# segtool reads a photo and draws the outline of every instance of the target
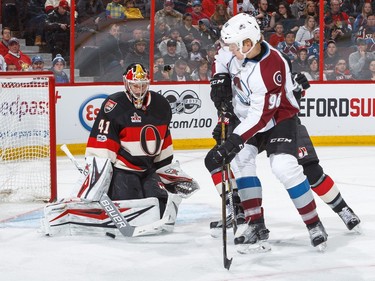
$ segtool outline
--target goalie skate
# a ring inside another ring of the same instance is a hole
[[[318,251],[323,252],[325,251],[326,247],[326,243],[328,236],[326,232],[324,227],[320,221],[317,221],[319,222],[307,226],[312,246],[317,247]]]
[[[248,224],[242,224],[238,229],[238,233],[242,233],[235,236],[234,243],[236,246],[238,252],[242,254],[257,253],[262,253],[270,251],[271,247],[267,240],[268,240],[269,236],[269,231],[266,227],[263,220],[259,220],[256,222],[251,222]]]
[[[352,230],[357,233],[359,234],[362,232],[359,224],[361,222],[358,216],[353,212],[351,208],[347,207],[344,207],[338,214],[339,216],[345,224],[348,229],[348,230]]]

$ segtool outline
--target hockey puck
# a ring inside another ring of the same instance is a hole
[[[106,232],[106,236],[108,236],[114,239],[115,239],[116,235],[112,233],[108,232]]]

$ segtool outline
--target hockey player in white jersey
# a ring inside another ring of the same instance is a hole
[[[205,159],[206,167],[214,174],[221,168],[223,159],[227,163],[231,162],[247,224],[245,229],[237,231],[235,239],[235,244],[246,247],[261,241],[267,241],[269,232],[265,225],[263,216],[261,188],[256,176],[255,158],[258,153],[265,150],[270,160],[272,171],[284,186],[307,227],[312,245],[322,247],[324,246],[328,236],[318,216],[314,199],[307,179],[297,160],[297,115],[299,108],[293,93],[295,86],[292,80],[288,64],[281,54],[262,39],[259,27],[255,19],[247,14],[238,14],[229,20],[222,28],[221,37],[224,46],[216,57],[215,72],[220,82],[229,80],[234,91],[232,101],[234,113],[238,118],[240,123],[228,137],[224,144],[214,148],[208,153]],[[215,105],[220,108],[220,103]]]

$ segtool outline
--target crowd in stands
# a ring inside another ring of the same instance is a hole
[[[234,14],[233,7],[238,7],[236,12],[243,12],[253,15],[257,20],[266,40],[291,60],[293,71],[305,73],[309,80],[375,80],[375,1],[363,0],[236,0],[155,0],[154,26],[150,26],[151,0],[75,0],[76,58],[86,39],[81,40],[79,35],[89,33],[99,38],[95,44],[98,50],[95,55],[100,57],[100,66],[99,81],[122,81],[121,74],[127,65],[134,62],[140,62],[148,68],[153,65],[152,74],[154,81],[209,81],[211,77],[211,67],[218,47],[221,27]],[[30,58],[20,51],[19,39],[11,34],[14,30],[22,31],[20,37],[26,40],[26,44],[46,48],[53,58],[52,69],[58,73],[54,66],[69,66],[70,56],[70,30],[71,24],[70,7],[70,0],[15,0],[20,21],[16,23],[6,17],[4,7],[2,21],[3,27],[0,48],[0,71],[14,69],[18,71],[43,69],[39,64],[44,63],[40,56]],[[324,26],[320,27],[319,7],[324,2]],[[322,78],[319,69],[322,64],[324,68]],[[320,44],[323,44],[323,54],[320,54]],[[150,39],[151,29],[154,33],[154,37]],[[66,81],[61,76],[59,82]]]

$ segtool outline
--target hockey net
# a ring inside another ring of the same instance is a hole
[[[56,199],[56,141],[55,118],[55,85],[52,73],[40,72],[21,72],[19,73],[0,73],[0,202],[16,202],[49,201]]]

